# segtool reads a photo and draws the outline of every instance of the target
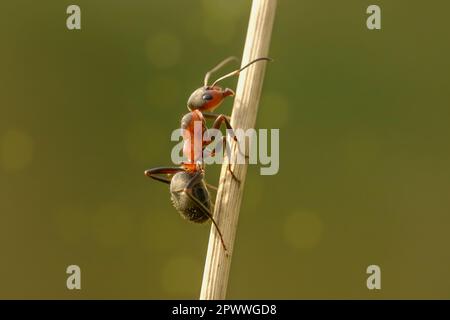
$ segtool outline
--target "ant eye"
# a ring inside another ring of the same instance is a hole
[[[210,94],[204,94],[202,97],[202,99],[208,101],[213,99],[212,95]]]

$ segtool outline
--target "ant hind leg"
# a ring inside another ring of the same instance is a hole
[[[168,175],[172,175],[179,172],[184,171],[185,171],[183,168],[179,167],[156,167],[158,168],[154,168],[146,170],[145,170],[144,174],[148,177],[161,182],[165,183],[170,184],[171,180],[171,177],[167,177]],[[161,175],[165,175],[165,178],[164,176],[162,177]]]
[[[191,179],[183,190],[188,197],[198,205],[199,210],[203,212],[212,222],[220,238],[223,248],[226,253],[227,249],[224,241],[223,236],[212,214],[208,208],[200,201],[194,196],[192,192],[192,188],[198,181],[202,179],[202,175],[201,172],[197,172]]]

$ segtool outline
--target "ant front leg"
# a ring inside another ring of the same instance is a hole
[[[217,114],[204,112],[203,114],[205,118],[215,120],[212,128],[219,129],[222,123],[225,123],[226,128],[228,129],[232,136],[234,141],[237,143],[239,154],[247,159],[250,157],[248,155],[244,154],[241,150],[239,142],[230,123],[231,119],[229,116],[222,114]]]
[[[207,119],[215,120],[219,117],[219,114],[214,113],[206,112],[202,112],[203,116]],[[225,117],[229,121],[231,121],[231,117],[227,115],[221,114],[220,115],[221,115]]]
[[[237,146],[239,153],[247,159],[249,157],[241,152],[239,141],[234,133],[234,132],[229,120],[225,115],[221,114],[216,116],[216,118],[213,125],[213,128],[218,130],[221,126],[223,122],[231,135],[233,139],[237,144]],[[228,169],[234,179],[239,183],[240,183],[240,181],[236,176],[232,170],[231,167],[231,163],[228,163]],[[223,143],[226,147],[226,137],[227,136],[223,137]]]
[[[167,176],[168,175],[172,175],[182,171],[186,171],[183,168],[179,167],[158,167],[156,168],[149,169],[144,172],[146,176],[155,180],[165,183],[170,184],[171,180],[171,178],[167,177]],[[159,175],[166,175],[166,176],[166,177],[162,177]]]

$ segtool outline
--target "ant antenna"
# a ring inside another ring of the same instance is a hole
[[[219,81],[220,81],[232,76],[238,75],[239,73],[254,63],[260,61],[264,60],[269,61],[273,61],[273,59],[266,57],[260,57],[262,58],[258,58],[250,62],[246,65],[243,67],[239,69],[229,73],[221,77],[215,81],[212,85],[213,88]]]
[[[236,57],[232,56],[230,56],[221,62],[212,69],[205,74],[204,83],[204,87],[208,86],[208,83],[210,75],[218,70],[228,63],[234,60],[237,61],[239,60]]]

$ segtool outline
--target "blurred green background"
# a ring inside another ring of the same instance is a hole
[[[242,0],[162,1],[108,1],[104,0],[50,1],[1,1],[0,14],[0,298],[198,298],[210,225],[197,226],[182,220],[171,205],[167,186],[143,177],[144,169],[170,164],[170,132],[178,126],[190,93],[201,84],[205,71],[227,56],[242,54],[251,2]],[[448,1],[387,1],[335,0],[312,1],[280,0],[269,54],[277,61],[268,64],[257,124],[261,128],[280,128],[280,174],[260,177],[258,166],[249,167],[229,283],[228,298],[450,298],[450,146],[450,58]],[[76,2],[82,9],[82,31],[66,30],[66,6]],[[366,289],[366,267],[371,264],[381,265],[383,290],[375,292]],[[67,291],[65,270],[70,263],[82,267],[82,291]],[[382,31],[369,31],[366,27],[366,6],[377,3],[382,9]],[[216,185],[220,169],[217,165],[207,167],[207,179]],[[219,110],[231,114],[231,98]],[[228,79],[224,84],[234,89],[237,79]]]

